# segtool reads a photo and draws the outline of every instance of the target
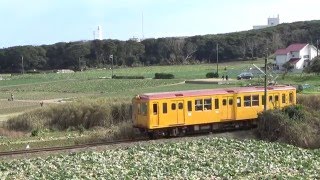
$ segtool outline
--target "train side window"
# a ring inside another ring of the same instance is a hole
[[[282,94],[282,103],[286,103],[286,95],[284,94]]]
[[[227,100],[225,99],[223,99],[222,103],[224,107],[227,103]]]
[[[167,103],[163,103],[163,114],[166,114],[167,112]]]
[[[192,111],[192,101],[188,101],[188,111]]]
[[[241,97],[237,97],[237,107],[241,107]]]
[[[212,100],[210,99],[204,99],[204,110],[212,110]]]
[[[171,104],[171,109],[174,110],[176,110],[176,104],[174,103]]]
[[[252,106],[259,106],[259,95],[253,95],[252,98]]]
[[[233,105],[233,99],[229,99],[229,105]]]
[[[292,91],[289,95],[289,103],[293,103],[293,94]]]
[[[275,97],[275,102],[278,102],[279,100],[279,96],[277,94]]]
[[[157,104],[153,104],[153,114],[156,115],[158,114],[158,108]]]
[[[178,105],[178,109],[183,109],[183,103],[179,103]]]
[[[262,95],[262,105],[265,105],[265,95]]]
[[[219,109],[219,99],[215,99],[215,109]]]
[[[251,105],[251,96],[244,96],[244,106],[246,107],[250,107]]]
[[[198,99],[196,100],[195,101],[195,111],[202,111],[203,109],[203,100],[202,99]]]
[[[269,102],[273,102],[273,97],[271,96],[269,96]]]

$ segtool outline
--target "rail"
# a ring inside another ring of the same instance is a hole
[[[148,138],[137,138],[133,139],[129,139],[113,141],[107,141],[92,143],[81,144],[75,145],[51,147],[42,148],[28,149],[20,150],[8,151],[0,152],[0,157],[6,156],[17,155],[26,154],[30,154],[44,152],[61,151],[66,150],[79,149],[93,147],[107,145],[114,145],[124,143],[130,143],[142,141],[148,141]]]

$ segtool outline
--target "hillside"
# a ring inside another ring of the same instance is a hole
[[[19,46],[2,49],[0,49],[0,72],[20,72],[25,71],[34,73],[34,69],[39,70],[47,70],[67,68],[78,70],[93,67],[109,67],[113,64],[116,66],[131,66],[152,65],[175,64],[185,64],[205,62],[216,62],[216,44],[219,43],[219,61],[253,59],[272,54],[276,49],[284,47],[292,43],[308,43],[315,44],[318,37],[320,37],[320,20],[313,21],[307,21],[291,23],[286,23],[276,26],[258,30],[252,30],[223,34],[210,35],[176,38],[145,39],[141,42],[112,40],[103,40],[68,42],[70,43],[60,42],[52,45],[32,46]],[[112,53],[113,59],[109,58]]]

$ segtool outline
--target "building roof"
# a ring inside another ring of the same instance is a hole
[[[279,49],[274,53],[277,55],[286,55],[287,53],[287,51],[284,47],[283,49]]]
[[[289,61],[290,63],[295,64],[302,58],[291,58]]]
[[[285,55],[290,52],[294,52],[299,51],[305,47],[305,46],[309,44],[303,43],[294,43],[296,44],[292,44],[287,47],[288,48],[279,49],[274,53],[277,55]]]
[[[292,44],[285,49],[289,52],[295,51],[299,51],[304,48],[307,44],[305,43],[298,43],[300,44],[296,43],[298,44]]]
[[[138,96],[139,98],[144,100],[159,99],[167,99],[181,97],[185,97],[204,96],[208,96],[226,94],[224,95],[230,94],[248,92],[248,93],[253,92],[264,92],[264,87],[260,86],[258,87],[241,87],[229,88],[213,89],[193,90],[180,91],[166,92],[152,93],[148,93],[142,94]],[[269,86],[268,89],[271,90],[294,90],[295,88],[291,86]]]

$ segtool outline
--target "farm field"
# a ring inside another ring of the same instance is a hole
[[[143,76],[148,79],[110,79],[111,73],[111,69],[91,70],[67,74],[59,74],[55,73],[39,74],[12,75],[9,79],[0,81],[0,124],[11,118],[26,112],[37,109],[72,101],[86,102],[91,101],[107,101],[112,102],[117,101],[130,103],[132,97],[138,94],[152,92],[177,91],[183,90],[202,89],[218,88],[238,86],[245,86],[251,84],[256,84],[262,80],[257,76],[252,80],[234,80],[238,74],[249,69],[253,63],[259,67],[263,66],[263,61],[245,61],[243,62],[237,62],[221,63],[218,70],[223,74],[228,74],[234,83],[226,84],[188,84],[184,83],[185,80],[198,79],[204,79],[207,72],[216,72],[216,64],[183,65],[175,66],[162,66],[123,68],[114,69],[114,74],[118,75],[133,76]],[[60,145],[62,141],[55,141],[69,133],[64,131],[57,135],[49,131],[38,136],[40,137],[24,137],[31,135],[19,136],[13,135],[18,143],[11,144],[7,146],[7,141],[11,142],[11,138],[7,139],[1,139],[4,143],[0,145],[1,150],[23,149],[27,143],[32,142],[32,147]],[[297,73],[288,73],[283,80],[280,73],[277,79],[279,83],[298,85],[299,84],[308,84],[308,88],[302,93],[319,93],[320,77],[312,75]],[[157,80],[151,78],[158,72],[171,73],[175,75],[175,79],[163,79]],[[81,141],[87,139],[83,136],[78,136],[74,139]],[[12,92],[14,95],[14,101],[8,101]],[[52,138],[52,144],[47,136]],[[39,106],[42,101],[44,107]]]
[[[55,155],[47,157],[40,157],[36,158],[4,161],[0,162],[1,179],[77,179],[91,179],[93,178],[112,179],[197,179],[201,177],[203,179],[312,179],[320,179],[320,161],[319,150],[310,150],[302,149],[288,145],[251,140],[239,140],[223,138],[214,138],[208,137],[195,140],[187,141],[155,143],[136,145],[128,147],[113,148],[102,151],[89,151],[76,153]]]

